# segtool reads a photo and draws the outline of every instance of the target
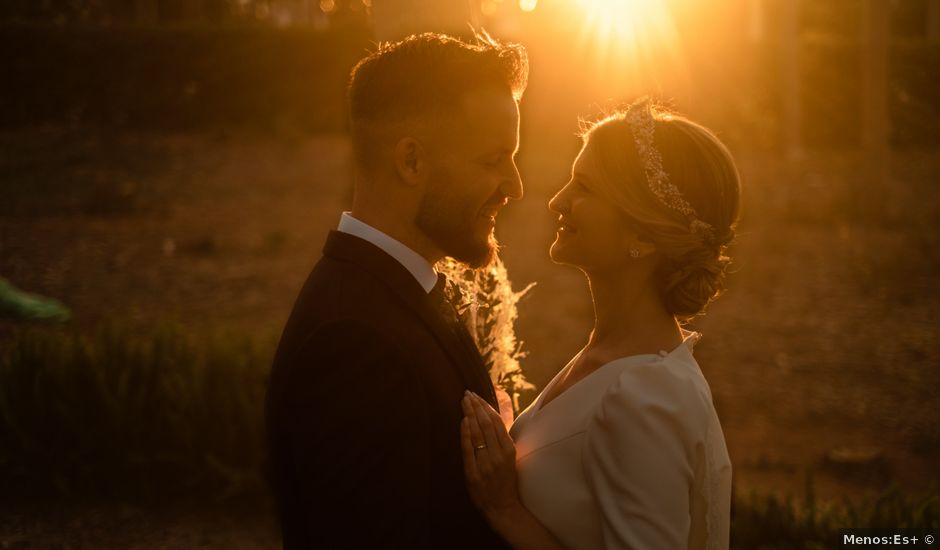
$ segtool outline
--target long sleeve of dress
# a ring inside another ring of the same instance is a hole
[[[702,467],[703,439],[707,428],[708,410],[699,389],[687,370],[672,368],[668,361],[654,360],[649,363],[626,368],[606,391],[589,425],[584,442],[582,461],[586,480],[600,511],[604,548],[665,549],[688,548],[696,471]]]

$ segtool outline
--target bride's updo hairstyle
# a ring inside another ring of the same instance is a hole
[[[725,251],[733,240],[740,207],[740,178],[730,152],[712,132],[700,125],[644,99],[587,126],[582,136],[586,147],[590,146],[604,181],[596,182],[603,194],[626,213],[628,219],[642,237],[655,245],[661,257],[655,273],[655,280],[668,311],[684,322],[703,312],[706,306],[723,291],[723,283],[730,260]]]

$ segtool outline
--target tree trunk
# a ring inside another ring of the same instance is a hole
[[[156,23],[158,19],[158,4],[157,0],[134,0],[134,18],[137,23],[143,25],[152,25]]]
[[[800,57],[802,46],[799,24],[800,0],[785,0],[781,7],[781,54],[783,105],[783,143],[786,156],[791,160],[798,160],[802,155],[802,99]]]
[[[926,34],[928,41],[935,44],[940,42],[940,0],[927,0],[927,9]]]
[[[888,146],[889,125],[887,107],[887,80],[889,37],[890,32],[889,5],[883,0],[864,0],[864,9],[861,38],[862,42],[862,111],[861,115],[862,127],[862,144],[867,159],[871,164],[871,175],[878,182],[883,182],[886,177]]]
[[[181,19],[185,22],[199,22],[203,20],[206,14],[205,5],[204,0],[186,0],[182,4],[183,11],[182,9]]]
[[[765,0],[748,0],[747,6],[748,10],[747,16],[748,26],[748,37],[751,42],[758,43],[763,42],[765,33],[765,8],[764,4]]]

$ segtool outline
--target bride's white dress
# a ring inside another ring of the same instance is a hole
[[[700,334],[686,331],[683,343],[669,353],[629,356],[606,363],[543,406],[544,396],[572,365],[565,367],[512,425],[511,432],[516,446],[519,487],[524,505],[569,549],[627,548],[634,549],[728,549],[732,468],[709,388],[691,351]]]

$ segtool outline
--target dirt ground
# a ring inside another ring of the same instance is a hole
[[[712,389],[734,466],[736,493],[763,490],[800,496],[807,471],[812,472],[817,494],[824,498],[859,497],[877,493],[894,482],[909,492],[937,491],[940,431],[935,395],[940,386],[940,294],[932,286],[937,274],[929,262],[935,237],[919,235],[906,224],[869,225],[841,220],[838,190],[853,184],[851,171],[828,159],[796,170],[771,154],[740,155],[747,200],[756,206],[742,221],[729,290],[694,327],[705,335],[695,351]],[[143,326],[169,320],[193,327],[222,326],[272,340],[279,333],[299,288],[319,254],[326,232],[335,225],[352,192],[348,142],[341,135],[289,140],[248,137],[125,137],[108,140],[46,130],[0,137],[0,169],[9,193],[0,208],[0,274],[22,288],[60,298],[75,311],[71,324],[80,329],[106,319]],[[517,331],[530,355],[523,364],[530,380],[541,389],[585,340],[593,319],[587,287],[579,271],[551,263],[546,253],[555,229],[546,202],[563,183],[578,143],[574,139],[554,146],[554,154],[538,154],[539,144],[523,148],[520,163],[527,195],[502,213],[497,226],[505,260],[515,287],[538,283],[521,305]],[[226,525],[234,549],[276,545],[269,517],[245,522],[193,512],[155,518],[153,530],[174,530],[187,546],[203,546],[199,533]],[[936,155],[915,153],[894,159],[896,191],[884,207],[931,209],[916,200],[916,189],[936,173]],[[18,548],[14,531],[26,534],[36,526],[25,516],[8,520],[3,548]],[[83,511],[76,520],[107,528],[117,511]],[[126,547],[163,545],[127,533]],[[74,547],[95,546],[91,539]]]

